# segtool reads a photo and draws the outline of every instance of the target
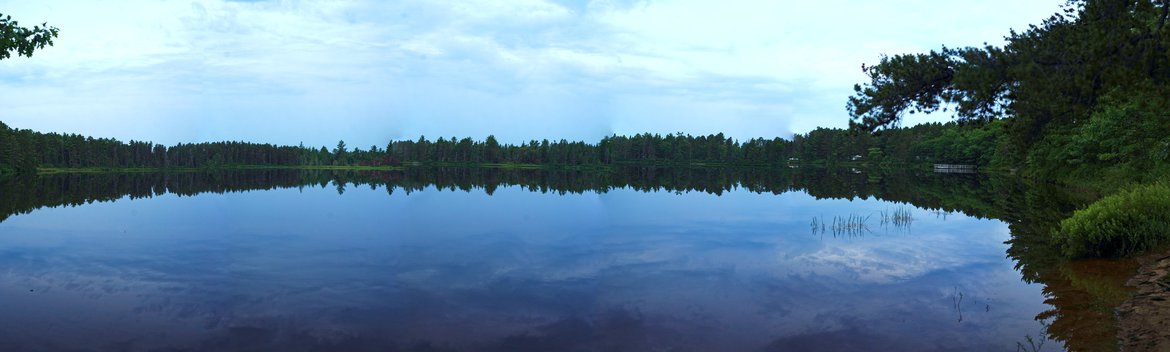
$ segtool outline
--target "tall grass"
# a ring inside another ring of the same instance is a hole
[[[833,220],[832,229],[835,235],[860,235],[869,230],[866,224],[870,216],[863,216],[856,214],[851,214],[847,216],[837,217],[835,216]]]
[[[811,224],[810,224],[812,232],[814,235],[818,233],[818,230],[822,235],[827,227],[823,219],[824,218],[813,217]]]
[[[897,229],[908,228],[912,223],[914,219],[911,212],[911,208],[906,206],[901,206],[891,212],[888,209],[881,212],[881,224],[883,227],[887,225],[892,225]]]
[[[813,217],[810,226],[813,235],[815,235],[819,233],[823,235],[827,230],[831,232],[834,237],[843,235],[856,236],[864,235],[869,229],[866,223],[870,216],[863,216],[856,214],[851,214],[847,216],[834,216],[831,223],[826,223],[823,218]]]
[[[841,235],[848,235],[852,236],[863,235],[871,231],[868,222],[872,215],[863,215],[852,213],[846,216],[834,216],[828,224],[823,217],[813,217],[810,223],[810,227],[812,234],[823,234],[827,231],[831,231],[834,236]],[[891,211],[888,209],[880,212],[881,217],[880,224],[883,229],[890,224],[897,229],[908,229],[914,219],[911,212],[911,208],[903,206]]]
[[[1170,244],[1170,183],[1161,182],[1142,186],[1133,187],[1103,198],[1084,209],[1076,211],[1071,217],[1062,221],[1059,229],[1054,235],[1057,241],[1061,244],[1063,253],[1070,258],[1099,257],[1115,257],[1138,253]]]

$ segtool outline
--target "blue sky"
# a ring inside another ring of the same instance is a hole
[[[1064,0],[927,1],[923,0],[862,1],[572,1],[568,0],[464,1],[20,1],[4,4],[0,11],[28,26],[45,21],[62,30],[54,45],[32,56],[0,61],[0,119],[12,127],[165,143],[229,140],[332,146],[341,138],[352,146],[384,145],[391,139],[494,136],[507,143],[544,138],[594,141],[611,133],[725,133],[736,138],[787,137],[821,126],[842,128],[849,121],[844,106],[854,84],[865,80],[860,64],[877,62],[881,55],[924,51],[940,47],[998,44],[1011,28],[1024,29],[1056,12]],[[928,116],[906,121],[942,120],[948,116]]]

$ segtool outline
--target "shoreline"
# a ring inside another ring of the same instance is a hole
[[[35,175],[82,173],[141,173],[174,172],[207,172],[241,170],[326,170],[349,171],[397,171],[415,167],[432,168],[484,168],[507,169],[564,170],[591,171],[605,171],[613,168],[634,167],[677,168],[733,168],[756,169],[784,169],[804,167],[815,168],[842,168],[879,169],[896,168],[918,170],[930,170],[928,164],[893,165],[871,165],[859,163],[847,163],[829,164],[823,163],[779,164],[727,163],[697,162],[617,163],[590,165],[560,164],[490,163],[408,162],[403,164],[370,166],[362,165],[227,165],[208,167],[39,167]],[[997,169],[991,170],[980,170],[979,173],[999,173]],[[17,176],[21,174],[13,173],[4,176]]]
[[[1126,282],[1126,286],[1135,288],[1134,292],[1114,310],[1118,325],[1118,343],[1123,351],[1170,351],[1170,274],[1170,251],[1163,250],[1153,254],[1136,258],[1141,266],[1135,275]]]

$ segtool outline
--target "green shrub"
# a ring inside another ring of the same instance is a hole
[[[1133,182],[1148,182],[1158,179],[1170,163],[1170,85],[1146,81],[1133,83],[1114,89],[1103,95],[1091,111],[1067,124],[1050,124],[1041,132],[1041,138],[1027,150],[1025,175],[1067,183],[1091,182],[1107,188],[1113,188]]]
[[[1138,253],[1170,243],[1170,183],[1163,182],[1142,186],[1134,187],[1103,198],[1084,209],[1076,211],[1071,217],[1062,221],[1059,230],[1055,235],[1065,255],[1071,258],[1096,257],[1114,257]]]

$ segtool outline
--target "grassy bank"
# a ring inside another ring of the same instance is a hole
[[[1054,234],[1055,239],[1061,245],[1063,253],[1070,258],[1099,257],[1114,257],[1138,254],[1170,244],[1170,184],[1164,181],[1145,185],[1130,187],[1107,196],[1074,213],[1071,217],[1062,221],[1059,228]]]

